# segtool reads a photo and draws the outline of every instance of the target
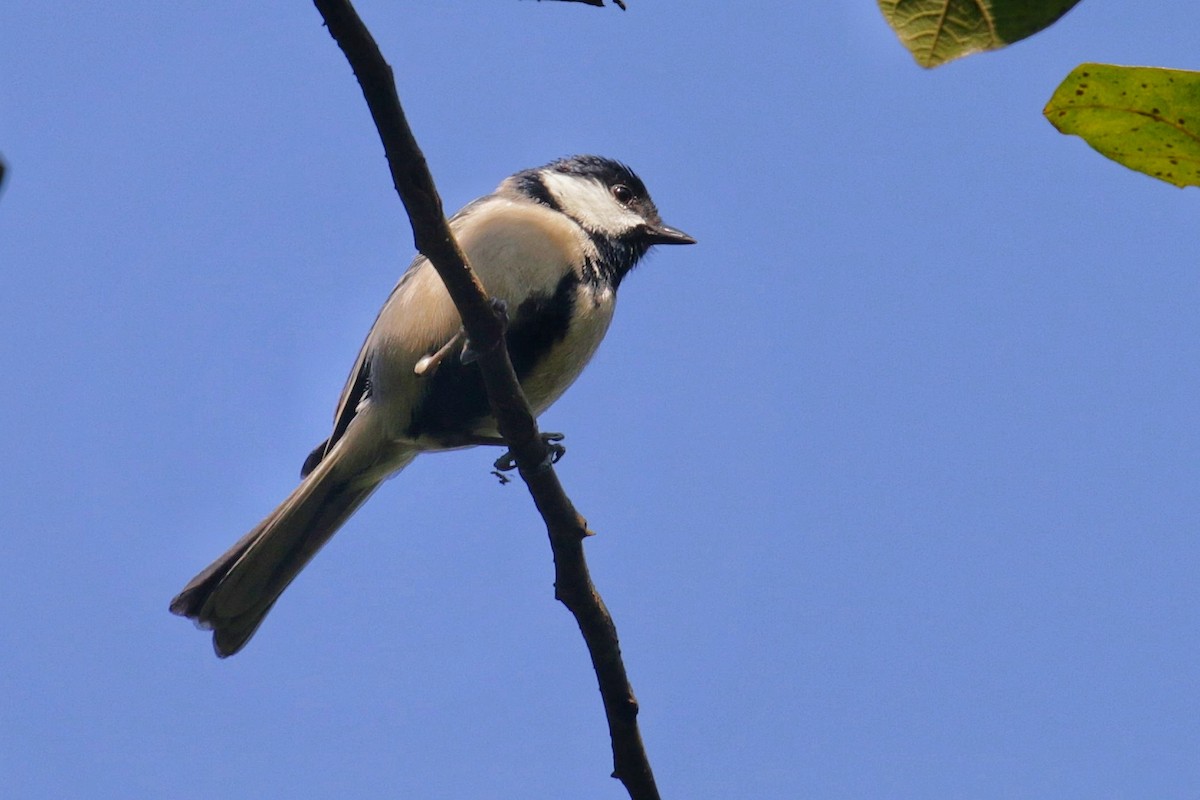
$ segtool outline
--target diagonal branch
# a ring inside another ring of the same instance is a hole
[[[555,564],[555,595],[575,616],[591,656],[607,716],[614,758],[614,777],[623,782],[632,800],[658,800],[659,796],[637,724],[638,707],[622,660],[615,626],[591,580],[581,544],[590,531],[566,495],[548,459],[549,452],[514,373],[503,339],[504,323],[495,313],[488,297],[451,233],[434,183],[400,105],[391,69],[348,0],[313,0],[333,37],[345,54],[359,82],[382,141],[394,183],[411,221],[416,247],[438,271],[461,316],[468,335],[479,355],[479,364],[499,430],[510,447],[521,474],[547,527]]]

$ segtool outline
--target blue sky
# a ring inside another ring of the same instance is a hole
[[[598,535],[586,545],[595,579],[616,619],[663,795],[678,798],[1194,798],[1200,790],[1200,552],[1197,196],[1121,168],[1053,130],[1039,112],[1061,78],[1083,60],[1196,68],[1200,7],[1087,0],[1037,38],[928,72],[915,67],[870,2],[778,5],[630,1],[628,13],[548,2],[359,4],[396,73],[401,96],[450,210],[489,190],[511,171],[590,151],[627,160],[647,182],[665,218],[701,243],[657,253],[625,282],[615,325],[590,368],[541,423],[568,436],[561,478]],[[17,3],[0,29],[0,148],[11,170],[0,200],[0,410],[8,459],[0,492],[7,530],[0,544],[1,785],[14,798],[618,797],[595,680],[571,616],[552,599],[550,548],[522,485],[497,486],[483,449],[423,458],[381,490],[304,572],[242,654],[218,662],[205,636],[165,610],[176,590],[286,496],[309,449],[328,434],[334,403],[363,336],[413,250],[359,87],[310,4]]]

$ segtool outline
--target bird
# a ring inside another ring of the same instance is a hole
[[[300,483],[276,509],[193,579],[170,603],[169,610],[211,631],[215,653],[223,659],[243,649],[286,588],[328,540],[382,483],[424,453],[503,443],[490,410],[481,374],[457,311],[434,267],[419,254],[395,285],[367,335],[336,406],[332,431],[303,461]],[[664,223],[642,180],[625,163],[595,155],[576,155],[512,174],[492,193],[469,203],[449,220],[450,227],[493,302],[509,316],[505,340],[516,375],[535,415],[542,413],[575,381],[598,347],[612,320],[618,287],[653,246],[695,244],[695,238]]]

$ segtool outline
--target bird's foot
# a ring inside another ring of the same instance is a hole
[[[491,297],[490,303],[494,313],[500,321],[502,330],[507,328],[508,323],[507,302],[499,298]],[[460,355],[460,359],[463,364],[468,364],[477,361],[479,357],[479,352],[473,348],[472,344],[469,339],[464,342],[462,351]]]
[[[541,433],[540,437],[548,452],[541,464],[536,468],[540,471],[559,461],[566,452],[566,447],[560,443],[566,438],[563,433]],[[515,454],[509,450],[494,462],[494,466],[497,471],[502,473],[511,471],[517,467]]]
[[[464,329],[460,327],[457,333],[434,353],[425,356],[418,360],[414,367],[414,372],[419,376],[431,375],[445,359],[450,356],[461,344],[459,355],[460,362],[464,364],[472,363],[478,360],[479,353],[472,345]],[[500,319],[502,326],[506,327],[508,322],[506,302],[498,298],[491,298],[491,305],[493,310]]]
[[[456,334],[437,351],[418,360],[413,371],[419,376],[431,375],[438,367],[453,351],[457,347],[462,344],[464,354],[469,346],[464,329],[460,329]]]

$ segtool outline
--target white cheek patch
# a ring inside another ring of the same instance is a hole
[[[610,235],[624,234],[644,224],[644,220],[637,214],[618,203],[607,188],[598,180],[568,175],[552,171],[546,171],[541,174],[543,183],[565,213],[590,231]]]

